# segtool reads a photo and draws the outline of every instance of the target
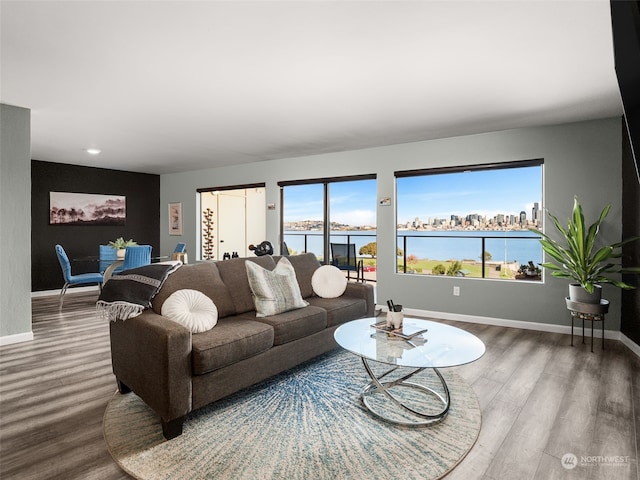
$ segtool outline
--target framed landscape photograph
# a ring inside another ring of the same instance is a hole
[[[126,197],[121,195],[90,194],[84,193],[58,192],[50,192],[49,225],[100,226],[124,226],[126,222]]]
[[[182,203],[169,203],[168,206],[169,233],[169,235],[182,235],[183,231],[182,212]]]

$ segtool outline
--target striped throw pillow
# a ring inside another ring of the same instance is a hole
[[[309,304],[302,297],[293,266],[284,256],[279,261],[273,271],[264,268],[251,261],[246,261],[245,264],[250,287],[252,291],[257,317],[264,317],[304,307]]]

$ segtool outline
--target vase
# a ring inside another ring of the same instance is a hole
[[[389,311],[388,313],[387,311],[387,317],[386,321],[387,325],[388,326],[392,327],[394,329],[398,329],[402,327],[403,321],[403,312],[393,312]]]
[[[599,285],[594,285],[594,292],[590,293],[579,284],[573,283],[569,285],[569,296],[570,300],[577,302],[595,304],[599,304],[601,299],[602,293],[602,287]]]
[[[118,259],[122,260],[125,257],[126,249],[118,249],[116,253]]]

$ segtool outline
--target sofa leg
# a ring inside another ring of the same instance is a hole
[[[120,394],[126,394],[131,392],[131,389],[125,384],[119,380],[117,378],[117,384],[118,390]]]
[[[179,436],[182,434],[183,430],[184,417],[180,417],[178,418],[167,422],[161,419],[163,434],[166,440],[170,440]]]

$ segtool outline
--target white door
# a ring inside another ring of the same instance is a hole
[[[234,252],[238,252],[239,256],[244,256],[247,249],[246,236],[246,202],[244,190],[236,191],[220,192],[218,195],[218,243],[217,241],[218,252],[217,259],[222,261],[224,253],[228,252],[230,255]]]

